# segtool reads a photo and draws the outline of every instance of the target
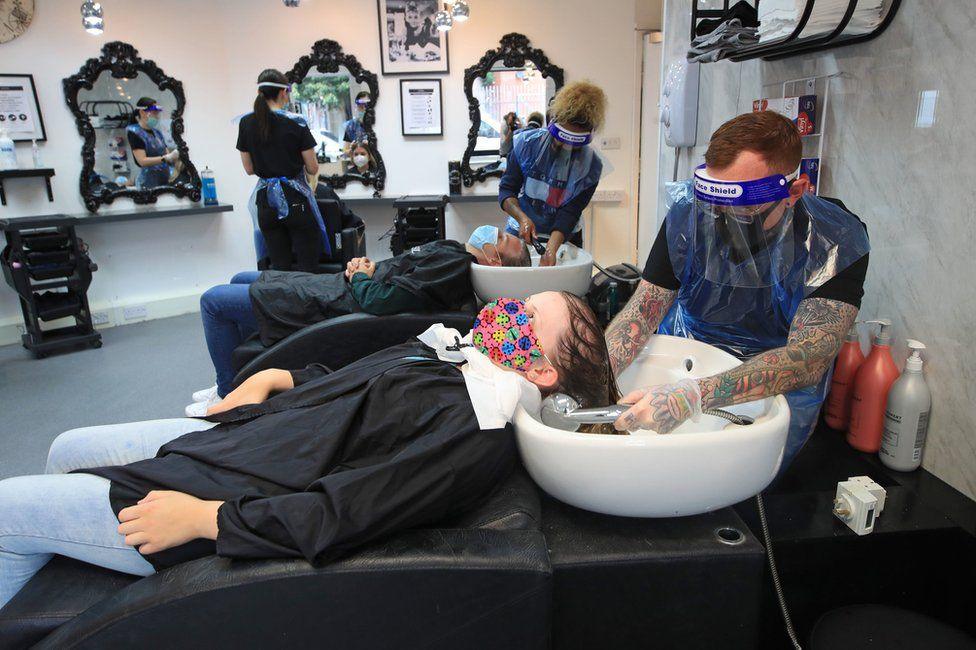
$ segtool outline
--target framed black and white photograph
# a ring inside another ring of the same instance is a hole
[[[5,130],[13,141],[46,141],[46,134],[32,74],[0,74],[0,129]]]
[[[410,136],[443,135],[441,87],[441,79],[404,79],[400,81],[402,135]]]
[[[440,0],[377,0],[381,55],[382,75],[428,74],[449,72],[447,32],[438,30],[435,25],[435,15],[442,7]]]

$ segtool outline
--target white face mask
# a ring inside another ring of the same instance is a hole
[[[356,167],[365,167],[368,162],[368,157],[364,155],[358,155],[353,157],[353,162]]]

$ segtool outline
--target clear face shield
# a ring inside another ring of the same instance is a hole
[[[794,264],[793,208],[786,203],[794,176],[775,175],[750,181],[726,181],[710,178],[703,165],[696,169],[694,180],[696,232],[695,251],[704,265],[706,279],[719,285],[755,288],[771,286],[788,273]]]

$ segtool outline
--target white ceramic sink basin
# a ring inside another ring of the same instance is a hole
[[[497,267],[475,264],[471,264],[471,275],[474,291],[483,303],[502,297],[524,299],[534,294],[546,291],[567,291],[582,297],[589,289],[592,272],[592,257],[587,251],[563,244],[560,248],[559,254],[565,259],[560,259],[554,267],[538,267],[539,257],[533,250],[531,267]],[[569,259],[566,252],[575,252],[575,259]]]
[[[737,426],[717,417],[703,416],[699,422],[686,422],[668,436],[646,431],[624,436],[566,432],[545,426],[537,416],[519,408],[514,421],[519,449],[526,468],[537,483],[552,496],[571,505],[604,514],[637,517],[663,517],[693,515],[732,505],[763,490],[776,475],[781,461],[789,427],[789,408],[783,395],[726,408],[731,412],[748,415],[756,419],[753,425]],[[654,335],[633,364],[618,378],[622,393],[641,387],[674,381],[684,377],[705,377],[741,364],[736,358],[705,343],[678,337]]]

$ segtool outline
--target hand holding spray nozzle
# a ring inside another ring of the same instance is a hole
[[[563,430],[576,432],[582,424],[600,424],[613,423],[632,406],[627,404],[618,404],[601,407],[582,409],[574,398],[561,393],[554,393],[543,400],[540,414],[542,422],[547,426]],[[748,416],[739,415],[720,409],[704,409],[703,414],[718,417],[739,425],[748,425],[754,423],[754,419]]]

